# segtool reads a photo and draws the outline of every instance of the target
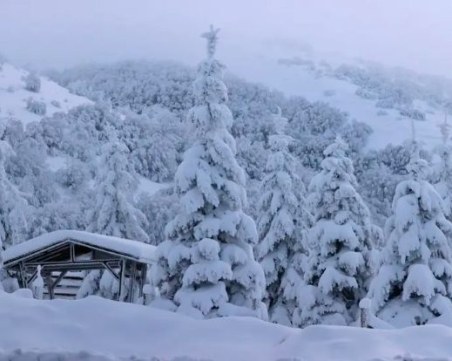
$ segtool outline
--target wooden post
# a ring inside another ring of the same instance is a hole
[[[143,263],[142,265],[141,263],[141,270],[139,287],[139,297],[143,297],[143,289],[146,282],[147,269],[147,265]]]
[[[28,288],[28,285],[26,272],[25,267],[23,262],[22,261],[19,265],[20,271],[20,279],[22,288]]]
[[[51,276],[51,272],[50,272],[45,275],[45,281],[48,291],[49,296],[52,301],[54,298],[54,293],[53,284]]]
[[[70,260],[71,262],[75,262],[75,247],[73,243],[71,243],[70,246]]]
[[[120,275],[116,274],[116,273],[112,267],[110,266],[108,262],[103,262],[103,264],[107,271],[109,271],[116,280],[119,280],[120,279]]]
[[[123,301],[124,299],[124,287],[125,275],[127,263],[125,259],[121,259],[120,271],[119,284],[119,288],[118,301]]]
[[[133,300],[134,294],[133,296],[135,282],[136,274],[136,262],[131,262],[131,269],[129,277],[129,283],[128,296],[127,301],[131,303],[133,302]]]
[[[371,300],[368,298],[364,298],[360,301],[359,305],[360,311],[360,326],[363,328],[368,328],[369,326],[369,316],[371,305]]]
[[[64,277],[66,275],[67,271],[67,270],[60,272],[60,274],[53,283],[52,286],[53,290],[55,289]]]
[[[29,279],[28,277],[27,286],[27,288],[29,284],[33,282],[38,275],[38,273],[37,268],[33,273]]]

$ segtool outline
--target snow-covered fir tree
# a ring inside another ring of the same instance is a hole
[[[452,283],[451,250],[447,238],[452,232],[452,224],[446,219],[443,201],[433,186],[426,180],[429,170],[428,163],[419,157],[419,151],[416,145],[411,160],[407,167],[409,178],[399,183],[394,196],[392,209],[393,215],[388,219],[385,229],[387,239],[385,248],[382,253],[382,265],[371,285],[369,295],[373,300],[372,304],[378,317],[397,326],[406,326],[418,324],[424,324],[438,316],[452,312],[451,298],[452,294]]]
[[[145,215],[134,205],[132,196],[137,187],[137,182],[133,175],[133,171],[127,158],[128,149],[116,139],[104,146],[104,153],[101,162],[98,176],[94,187],[96,191],[95,205],[90,215],[91,222],[87,228],[90,232],[147,242],[149,238],[143,228],[147,221]]]
[[[222,79],[224,67],[215,57],[218,30],[212,28],[202,36],[207,39],[207,59],[200,64],[197,77],[194,83],[195,106],[189,111],[188,119],[194,126],[197,138],[196,142],[187,150],[175,176],[176,191],[180,198],[181,208],[178,214],[167,226],[168,239],[159,245],[157,251],[158,262],[152,273],[154,284],[160,287],[162,298],[174,302],[179,311],[199,317],[212,317],[226,315],[258,315],[265,318],[266,312],[262,299],[265,289],[265,280],[262,268],[254,259],[253,247],[257,241],[257,233],[254,221],[242,211],[246,203],[245,175],[235,158],[236,151],[234,138],[228,133],[233,121],[231,112],[227,106],[227,89]]]
[[[13,152],[9,144],[5,141],[0,141],[0,238],[4,246],[7,247],[22,242],[27,239],[27,217],[30,213],[30,209],[27,201],[19,190],[10,181],[5,170],[5,160],[7,156]]]
[[[145,216],[133,203],[132,197],[137,187],[136,181],[132,175],[133,169],[127,157],[128,149],[113,136],[113,140],[105,145],[94,189],[96,190],[93,209],[89,214],[90,222],[88,226],[88,231],[101,234],[146,242],[150,241],[144,229],[148,223]],[[110,272],[91,271],[86,276],[77,297],[83,297],[90,294],[97,294],[110,299],[116,298],[119,288],[118,282]]]
[[[291,325],[291,319],[293,298],[288,295],[293,294],[287,289],[292,287],[293,269],[287,275],[287,270],[297,254],[306,250],[301,241],[303,232],[309,225],[309,215],[306,209],[304,196],[305,188],[297,173],[298,166],[297,161],[290,153],[288,148],[292,138],[284,134],[287,120],[281,116],[281,111],[278,107],[278,112],[274,117],[274,125],[275,133],[269,137],[270,153],[266,167],[266,174],[261,185],[260,193],[258,226],[259,242],[255,249],[256,256],[263,268],[266,279],[266,302],[269,309],[270,320],[274,322]]]
[[[30,72],[24,79],[25,83],[25,89],[31,92],[39,93],[41,86],[41,81],[38,75],[34,72]]]
[[[299,290],[301,307],[297,309],[294,318],[295,323],[300,325],[319,324],[350,324],[358,320],[360,301],[366,294],[372,273],[374,259],[372,238],[375,231],[371,222],[369,210],[356,190],[357,183],[352,162],[346,155],[347,145],[338,137],[324,152],[325,157],[321,164],[322,171],[313,178],[309,187],[309,198],[314,218],[314,224],[308,232],[309,259],[305,265],[304,284]]]
[[[452,216],[452,146],[450,136],[451,126],[447,121],[447,116],[444,121],[440,126],[440,130],[442,137],[442,144],[438,146],[436,150],[440,160],[435,168],[434,174],[435,188],[443,199],[445,208],[446,215],[450,220]]]
[[[7,276],[6,272],[3,267],[3,244],[1,238],[0,240],[0,291],[4,290],[3,282],[6,278]]]

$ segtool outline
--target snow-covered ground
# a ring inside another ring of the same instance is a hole
[[[434,325],[395,330],[375,330],[346,327],[316,326],[303,329],[293,329],[250,318],[226,318],[207,320],[194,320],[181,315],[143,306],[110,301],[95,297],[74,301],[59,300],[41,301],[9,294],[0,293],[0,358],[17,350],[30,355],[49,354],[79,354],[70,360],[91,360],[86,354],[101,355],[111,359],[124,359],[132,356],[148,360],[157,357],[162,360],[170,360],[181,355],[195,359],[226,361],[261,361],[292,360],[315,361],[345,361],[400,360],[409,355],[415,360],[426,358],[430,360],[452,360],[452,328]]]
[[[27,99],[31,98],[36,101],[43,102],[46,106],[46,115],[49,116],[59,111],[66,112],[70,109],[79,105],[84,104],[91,103],[91,101],[83,97],[78,96],[71,93],[66,89],[51,81],[44,77],[40,77],[41,83],[41,89],[37,93],[26,90],[24,78],[28,75],[27,71],[15,67],[7,62],[0,65],[0,118],[7,117],[11,117],[19,120],[25,124],[34,121],[39,121],[44,115],[35,114],[26,109]]]

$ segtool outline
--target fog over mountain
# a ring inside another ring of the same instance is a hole
[[[222,46],[218,54],[232,72],[245,74],[252,65],[253,56],[269,52],[269,43],[284,48],[288,55],[296,48],[309,48],[332,57],[340,55],[349,58],[357,57],[380,62],[390,65],[407,67],[423,72],[452,76],[452,23],[449,18],[452,11],[452,2],[445,0],[426,1],[422,0],[401,1],[383,0],[378,1],[364,0],[284,0],[280,1],[242,0],[221,1],[217,0],[170,1],[158,0],[97,0],[62,1],[56,0],[2,0],[0,8],[0,52],[21,65],[26,64],[41,68],[73,66],[80,63],[110,61],[141,58],[148,59],[175,59],[193,65],[201,55],[204,49],[198,40],[198,34],[211,23],[221,28]]]

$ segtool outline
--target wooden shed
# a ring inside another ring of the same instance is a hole
[[[38,266],[40,266],[46,289],[47,298],[75,298],[84,271],[95,270],[103,270],[111,273],[119,284],[119,293],[116,300],[131,302],[134,300],[134,295],[142,296],[148,267],[154,260],[155,247],[141,242],[80,231],[68,230],[61,230],[48,233],[9,248],[3,253],[4,268],[10,276],[17,278],[21,287],[28,288],[36,278]]]

